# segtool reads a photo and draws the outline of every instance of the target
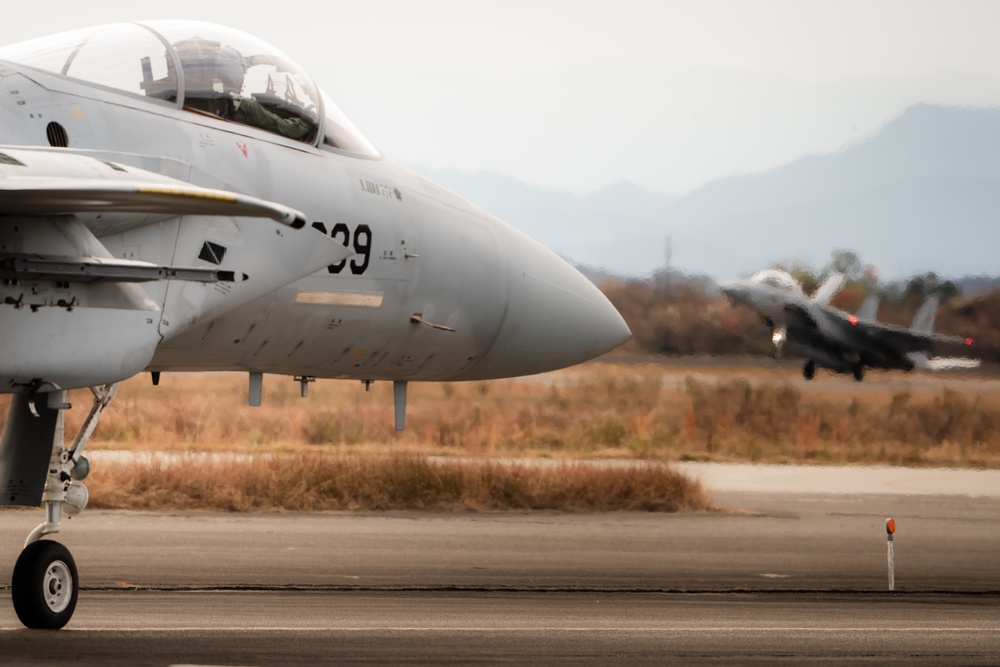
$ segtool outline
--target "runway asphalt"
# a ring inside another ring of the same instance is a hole
[[[54,632],[0,629],[1,659],[11,664],[215,664],[238,665],[345,664],[470,664],[477,663],[564,664],[729,664],[826,663],[848,659],[879,664],[997,664],[1000,614],[995,598],[932,595],[904,596],[831,594],[714,594],[406,592],[101,592],[83,597],[71,629]]]
[[[718,663],[829,662],[845,658],[868,662],[983,664],[1000,663],[1000,504],[990,495],[950,495],[763,492],[726,489],[719,481],[718,511],[686,514],[418,513],[263,514],[88,512],[66,523],[59,539],[72,550],[81,573],[82,594],[75,617],[62,632],[21,630],[10,607],[9,590],[0,591],[0,663],[11,664],[360,664],[685,662]],[[24,536],[40,519],[40,512],[0,511],[0,583],[5,585]],[[895,517],[896,593],[887,593],[885,520]],[[851,470],[832,474],[848,480]]]

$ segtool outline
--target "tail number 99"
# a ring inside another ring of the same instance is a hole
[[[352,274],[357,275],[363,274],[369,266],[372,248],[372,232],[370,226],[366,224],[358,225],[352,232],[346,223],[338,223],[333,226],[330,236],[334,239],[339,241],[347,248],[353,246],[357,256],[350,258],[350,269]],[[348,264],[348,259],[327,266],[330,274],[340,274]],[[324,223],[314,222],[312,226],[326,234],[326,227]]]

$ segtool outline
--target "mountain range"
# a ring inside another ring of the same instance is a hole
[[[883,276],[890,279],[931,271],[946,277],[1000,274],[1000,109],[918,105],[911,107],[865,139],[839,152],[807,156],[770,171],[721,178],[681,197],[652,192],[623,181],[586,195],[538,188],[499,174],[418,168],[420,172],[493,213],[574,262],[621,275],[641,277],[665,268],[706,275],[722,281],[780,263],[822,268],[836,249],[852,249]],[[681,154],[663,158],[684,160]]]

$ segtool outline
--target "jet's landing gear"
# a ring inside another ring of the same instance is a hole
[[[46,434],[51,437],[51,450],[41,497],[46,520],[31,532],[17,561],[12,576],[11,595],[16,614],[26,627],[40,629],[60,629],[68,623],[76,607],[79,587],[76,565],[69,551],[60,543],[40,538],[60,531],[63,511],[69,518],[82,511],[88,502],[88,492],[81,481],[89,474],[89,462],[81,455],[103,411],[112,400],[119,387],[117,383],[91,389],[94,396],[93,407],[71,446],[65,447],[63,412],[71,406],[66,401],[66,392],[62,390],[41,394],[15,396],[3,437],[5,449],[21,440],[22,450]]]
[[[859,362],[853,365],[852,372],[853,377],[856,382],[861,382],[864,377],[864,367],[862,363]]]
[[[806,361],[803,367],[803,375],[806,380],[811,380],[814,378],[816,369],[816,362],[810,359]]]
[[[774,359],[781,359],[784,344],[787,338],[787,330],[786,326],[782,325],[781,326],[774,328],[772,332],[772,342],[774,346]]]

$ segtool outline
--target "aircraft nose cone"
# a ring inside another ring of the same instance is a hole
[[[506,317],[490,354],[478,370],[496,377],[532,374],[570,366],[594,358],[615,348],[630,338],[631,332],[620,314],[595,285],[565,261],[530,238],[515,232],[511,249],[509,303]]]

